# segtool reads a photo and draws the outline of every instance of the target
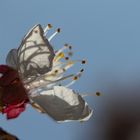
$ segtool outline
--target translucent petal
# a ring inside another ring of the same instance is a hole
[[[47,91],[41,90],[37,92],[39,92],[37,95],[30,97],[32,101],[41,107],[45,112],[46,113],[50,116],[55,120],[59,122],[69,121],[76,120],[82,121],[86,121],[90,118],[92,114],[92,110],[89,108],[87,104],[80,95],[75,93],[73,90],[60,86],[55,86],[53,90],[49,90]]]
[[[6,60],[6,64],[11,67],[15,69],[19,69],[16,67],[18,67],[17,60],[18,62],[17,57],[17,49],[14,49],[10,50],[10,51],[7,56]]]
[[[17,52],[15,49],[10,51],[7,57],[7,64],[12,67],[18,69],[18,70],[20,74],[21,78],[25,79],[29,77],[36,77],[37,75],[41,75],[46,73],[50,71],[52,68],[52,62],[55,55],[52,47],[47,39],[44,35],[44,32],[40,24],[36,25],[26,34],[26,35],[22,41],[20,46],[17,50]]]

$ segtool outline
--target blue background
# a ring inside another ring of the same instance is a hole
[[[61,27],[62,31],[56,38],[52,40],[52,44],[57,48],[61,48],[65,42],[72,45],[74,50],[74,59],[86,58],[89,61],[85,67],[85,72],[81,79],[76,84],[71,87],[81,93],[91,93],[95,94],[96,91],[100,91],[103,95],[99,97],[94,96],[92,97],[86,97],[87,101],[94,110],[94,115],[88,122],[82,123],[75,122],[60,124],[58,124],[45,115],[39,113],[30,107],[18,118],[14,120],[7,121],[4,116],[0,115],[0,126],[12,133],[16,135],[22,140],[37,140],[41,139],[58,140],[76,140],[81,139],[94,140],[105,140],[107,136],[106,130],[110,124],[111,117],[118,109],[118,113],[122,108],[122,112],[127,112],[127,110],[131,110],[135,112],[129,112],[126,117],[133,115],[137,116],[139,106],[140,76],[140,31],[140,2],[137,0],[79,0],[61,0],[57,1],[53,0],[49,1],[45,0],[18,0],[10,1],[6,0],[0,2],[0,63],[4,64],[7,53],[10,49],[18,47],[23,37],[33,25],[39,23],[45,27],[49,22],[54,26],[50,34],[57,28]],[[77,65],[77,70],[79,70],[81,66]],[[139,125],[140,121],[136,123]],[[137,89],[134,93],[133,91]]]

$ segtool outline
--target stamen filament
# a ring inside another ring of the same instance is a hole
[[[92,96],[100,96],[102,94],[100,92],[97,92],[94,94],[91,93],[85,94],[80,95],[83,97]]]
[[[66,85],[64,86],[67,88],[74,84],[76,81],[74,80],[72,81]]]
[[[66,85],[65,86],[65,87],[69,87],[75,83],[81,76],[82,72],[83,74],[83,69],[81,69],[80,72],[77,73],[73,78],[71,82]]]
[[[60,28],[58,28],[48,39],[48,41],[51,41],[59,32],[60,34]]]
[[[67,44],[63,44],[65,45],[54,54],[57,55],[62,52],[66,49],[70,48],[69,47],[69,45]]]
[[[51,23],[50,25],[49,23],[44,29],[44,36],[46,36],[48,32],[52,27]]]
[[[61,52],[60,53],[56,55],[53,61],[56,62],[54,61],[58,61],[62,58],[64,58],[64,54],[65,53]]]

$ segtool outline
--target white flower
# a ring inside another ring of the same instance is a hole
[[[55,35],[61,31],[58,28],[55,33],[48,38],[46,38],[47,33],[52,26],[49,24],[44,30],[39,23],[33,27],[25,36],[21,43],[20,47],[17,49],[12,49],[9,53],[6,60],[7,64],[17,70],[24,84],[24,85],[28,92],[28,96],[33,107],[34,107],[42,113],[46,113],[58,122],[62,122],[72,120],[86,121],[90,118],[92,114],[92,110],[88,106],[87,104],[81,96],[71,89],[67,88],[70,86],[78,79],[79,79],[82,74],[84,70],[82,68],[77,74],[71,74],[67,75],[66,71],[70,68],[77,62],[84,64],[87,61],[83,60],[73,61],[70,58],[72,54],[72,47],[67,44],[64,45],[64,47],[58,50],[54,50],[50,42]],[[67,52],[68,56],[65,56],[65,52]]]

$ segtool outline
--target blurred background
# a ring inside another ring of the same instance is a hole
[[[125,140],[140,140],[140,61],[140,5],[140,1],[136,0],[76,0],[61,0],[57,1],[53,0],[49,1],[45,0],[25,0],[21,1],[17,0],[11,1],[6,0],[0,2],[0,63],[4,65],[6,56],[9,50],[13,48],[19,47],[21,40],[31,27],[38,23],[39,23],[44,27],[50,22],[53,26],[50,36],[56,28],[60,27],[62,31],[51,43],[56,49],[61,47],[66,43],[73,45],[74,54],[73,59],[80,59],[85,58],[89,61],[85,67],[85,73],[77,83],[71,87],[81,93],[94,93],[99,90],[102,94],[100,97],[93,96],[84,98],[94,110],[94,116],[88,121],[84,123],[72,122],[70,123],[58,124],[47,116],[39,113],[30,107],[18,118],[14,120],[7,121],[4,116],[0,115],[0,125],[2,128],[15,135],[22,140],[37,140],[41,139],[50,140]],[[77,65],[74,71],[79,70],[81,66]]]

